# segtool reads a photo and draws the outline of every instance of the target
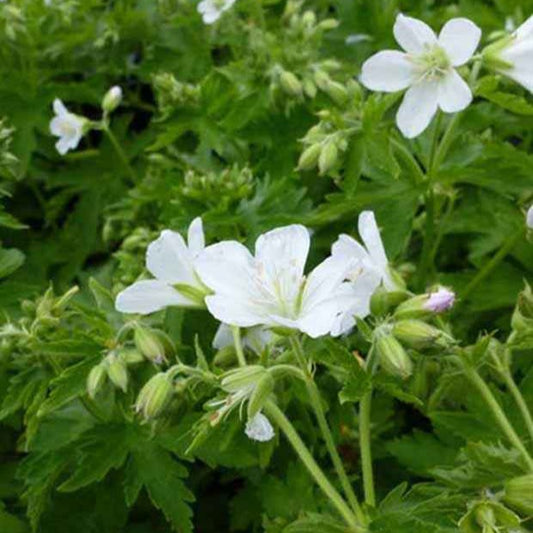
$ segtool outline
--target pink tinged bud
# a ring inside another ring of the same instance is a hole
[[[454,305],[455,299],[455,293],[446,288],[440,287],[436,292],[430,293],[428,300],[424,304],[424,309],[437,313],[443,312],[449,309]]]

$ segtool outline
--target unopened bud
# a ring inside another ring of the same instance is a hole
[[[123,392],[127,392],[128,380],[129,380],[128,376],[127,367],[124,361],[114,353],[111,353],[106,359],[107,364],[106,365],[107,374],[110,380],[116,387],[120,388]]]
[[[304,78],[302,82],[304,92],[309,98],[313,98],[316,96],[317,90],[316,86],[313,82],[313,81],[308,78]]]
[[[319,171],[320,175],[324,175],[334,167],[337,161],[338,157],[338,150],[335,142],[330,140],[325,144],[321,150],[319,157],[318,163]]]
[[[105,366],[102,364],[98,364],[91,369],[87,378],[87,392],[90,397],[94,398],[103,385],[106,379],[107,374]]]
[[[150,420],[158,417],[164,411],[171,399],[173,394],[173,385],[172,378],[166,373],[158,373],[149,380],[143,387],[139,393],[135,406],[136,413],[141,413],[145,420]]]
[[[427,348],[436,347],[446,348],[450,345],[453,339],[443,331],[420,320],[408,319],[398,321],[394,324],[392,332],[395,337],[401,342],[410,347],[418,350]]]
[[[388,373],[392,375],[397,376],[403,379],[407,379],[412,374],[413,366],[411,359],[401,344],[391,335],[383,335],[378,338],[376,342],[375,347],[381,367]]]
[[[408,293],[404,291],[389,291],[384,287],[381,284],[374,292],[371,297],[370,306],[371,313],[376,316],[384,316],[406,299],[408,295]]]
[[[263,366],[257,365],[251,365],[245,367],[232,370],[226,373],[222,379],[221,385],[223,389],[230,393],[241,391],[245,389],[250,389],[250,391],[254,388],[260,378],[265,375],[266,370]]]
[[[165,348],[158,335],[153,330],[140,325],[135,325],[134,341],[137,348],[146,358],[156,364],[160,364],[166,360],[165,353]]]
[[[213,359],[213,364],[218,367],[224,368],[232,366],[236,362],[237,358],[234,346],[225,346],[217,351]]]
[[[319,157],[321,153],[322,148],[320,144],[316,143],[306,148],[299,158],[298,167],[299,170],[308,170],[316,166],[318,162]]]
[[[327,94],[339,105],[343,105],[347,101],[348,93],[346,89],[343,85],[339,83],[334,81],[330,81],[327,86],[326,89]]]
[[[287,71],[282,71],[280,75],[280,84],[282,88],[287,94],[295,96],[302,96],[302,85],[298,78],[291,72]]]
[[[248,408],[247,410],[248,418],[251,419],[262,409],[265,403],[272,392],[275,384],[273,377],[270,373],[264,373],[257,381],[248,403]]]
[[[318,28],[324,31],[328,31],[337,28],[339,25],[339,21],[335,19],[325,19],[318,24]]]
[[[396,318],[421,318],[419,319],[428,318],[437,313],[443,312],[449,309],[453,306],[455,299],[455,293],[443,287],[439,287],[436,291],[413,297],[399,305],[394,314]]]
[[[313,11],[307,10],[302,16],[302,21],[304,25],[308,28],[311,28],[315,26],[316,22],[316,15]]]
[[[121,348],[118,353],[120,358],[124,361],[127,365],[140,363],[146,360],[143,355],[137,348]]]
[[[505,532],[507,533],[520,532],[520,518],[514,513],[498,502],[486,500],[471,503],[468,512],[463,516],[459,522],[459,528],[462,533],[496,533]]]
[[[102,101],[102,108],[105,113],[110,113],[114,111],[120,104],[122,100],[123,95],[121,87],[117,86],[112,86],[105,95]]]
[[[530,285],[526,283],[524,290],[520,292],[515,309],[512,316],[511,323],[513,330],[520,332],[525,332],[533,330],[533,292]]]
[[[314,71],[314,81],[315,83],[321,90],[326,91],[328,86],[331,81],[330,77],[329,76],[325,71],[321,69],[318,69]]]
[[[506,482],[504,488],[504,495],[503,499],[506,504],[527,516],[533,516],[533,474],[529,474],[514,478]]]

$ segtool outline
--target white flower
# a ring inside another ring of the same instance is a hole
[[[533,14],[521,26],[516,29],[512,35],[488,47],[486,51],[489,56],[492,55],[496,61],[496,67],[498,71],[512,79],[524,87],[531,92],[533,92]]]
[[[247,348],[260,355],[266,347],[274,340],[275,336],[272,331],[262,326],[245,329],[242,338],[242,345]],[[231,326],[221,323],[216,333],[212,344],[213,348],[220,350],[228,346],[233,346],[234,342]]]
[[[292,225],[273,230],[262,235],[256,241],[254,258],[245,246],[235,241],[222,242],[206,248],[195,264],[201,279],[215,293],[206,297],[206,304],[210,312],[221,322],[242,327],[249,327],[261,325],[271,327],[280,326],[299,330],[314,338],[328,333],[339,311],[339,303],[336,293],[351,265],[330,257],[315,268],[308,277],[303,276],[310,245],[309,231],[301,225]]]
[[[348,282],[343,284],[339,293],[343,295],[344,311],[337,319],[331,332],[335,336],[345,333],[351,329],[355,323],[354,317],[364,318],[370,311],[370,297],[381,283],[387,290],[393,290],[397,287],[389,272],[388,262],[373,211],[365,211],[360,214],[358,222],[358,231],[364,246],[348,235],[340,235],[337,241],[332,245],[332,257],[352,266],[347,275]]]
[[[398,127],[404,136],[408,138],[415,137],[424,131],[439,108],[446,113],[454,113],[464,109],[472,102],[472,94],[467,84],[459,75],[454,68],[467,63],[477,48],[481,35],[481,30],[470,20],[463,18],[452,19],[445,24],[437,38],[433,30],[422,21],[399,14],[394,25],[394,36],[405,52],[387,50],[377,53],[366,61],[362,68],[361,81],[368,89],[376,91],[393,92],[408,89],[398,111],[396,119]]]
[[[147,314],[160,310],[168,306],[193,307],[201,307],[206,289],[199,279],[193,265],[194,261],[202,251],[205,245],[202,222],[201,218],[195,218],[189,227],[188,232],[188,246],[180,234],[169,230],[162,231],[160,237],[149,245],[146,254],[146,269],[157,279],[137,281],[117,295],[115,306],[119,312]]]
[[[261,442],[266,442],[272,439],[275,435],[274,430],[270,422],[266,416],[261,413],[257,413],[252,419],[247,422],[245,429],[245,433],[250,439],[255,440]]]
[[[60,99],[56,98],[53,103],[53,109],[56,116],[50,121],[50,132],[54,135],[60,137],[55,146],[57,150],[61,155],[65,155],[68,151],[77,147],[84,133],[85,127],[87,120],[68,111]]]
[[[526,223],[528,228],[533,230],[533,204],[528,210],[526,217]]]
[[[447,310],[451,308],[455,301],[455,293],[444,287],[440,287],[437,291],[430,293],[428,299],[423,305],[424,309],[429,310],[433,312],[439,313]]]
[[[236,0],[203,0],[197,5],[197,10],[202,16],[203,22],[206,24],[211,24],[218,20],[222,14],[224,12],[228,10],[232,7]]]

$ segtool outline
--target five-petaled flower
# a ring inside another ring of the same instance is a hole
[[[332,257],[345,264],[353,265],[347,273],[347,282],[343,284],[339,292],[343,297],[344,311],[338,317],[331,332],[334,336],[345,333],[355,325],[355,317],[363,318],[370,313],[370,298],[379,285],[383,284],[386,290],[394,290],[397,286],[392,277],[389,269],[388,262],[374,213],[370,211],[365,211],[360,214],[358,221],[358,231],[364,246],[348,235],[342,233],[332,247]]]
[[[56,98],[53,103],[53,108],[55,116],[50,123],[50,132],[59,138],[55,146],[57,150],[61,155],[65,155],[68,151],[77,147],[85,132],[88,121],[84,118],[69,112],[60,99]]]
[[[464,18],[452,19],[445,24],[438,37],[428,25],[422,21],[399,14],[394,25],[394,36],[405,52],[390,50],[381,51],[367,60],[362,67],[361,81],[368,89],[376,91],[393,92],[408,89],[396,115],[397,126],[406,138],[416,137],[425,130],[439,108],[445,113],[454,113],[465,109],[472,101],[471,89],[454,68],[465,64],[471,59],[479,43],[481,31],[473,22]]]
[[[207,291],[197,275],[194,266],[194,261],[204,249],[205,244],[202,221],[200,218],[195,218],[189,227],[187,244],[179,233],[168,230],[162,231],[160,237],[149,245],[146,254],[146,269],[157,279],[137,281],[117,295],[115,306],[117,310],[126,313],[134,313],[147,314],[160,310],[168,306],[193,307],[202,307],[204,297]]]
[[[224,12],[228,10],[232,7],[236,0],[202,0],[197,7],[198,12],[202,15],[202,19],[205,24],[212,24],[218,20],[222,14]]]
[[[254,257],[245,246],[235,241],[226,241],[207,247],[196,262],[196,268],[202,280],[214,293],[205,299],[208,309],[218,320],[231,325],[246,327],[262,325],[270,327],[281,327],[299,330],[314,338],[327,334],[331,329],[340,311],[340,300],[337,295],[340,286],[353,265],[349,262],[330,257],[317,266],[307,277],[303,275],[310,245],[310,236],[307,229],[300,225],[292,225],[267,232],[257,239]]]

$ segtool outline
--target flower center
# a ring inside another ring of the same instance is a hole
[[[61,136],[66,137],[71,137],[75,135],[76,133],[76,128],[74,124],[69,120],[63,120],[60,124],[60,126]]]
[[[434,80],[443,77],[450,68],[451,64],[449,59],[444,49],[437,45],[429,48],[422,54],[414,59],[415,64],[420,68],[422,77],[428,80]]]

